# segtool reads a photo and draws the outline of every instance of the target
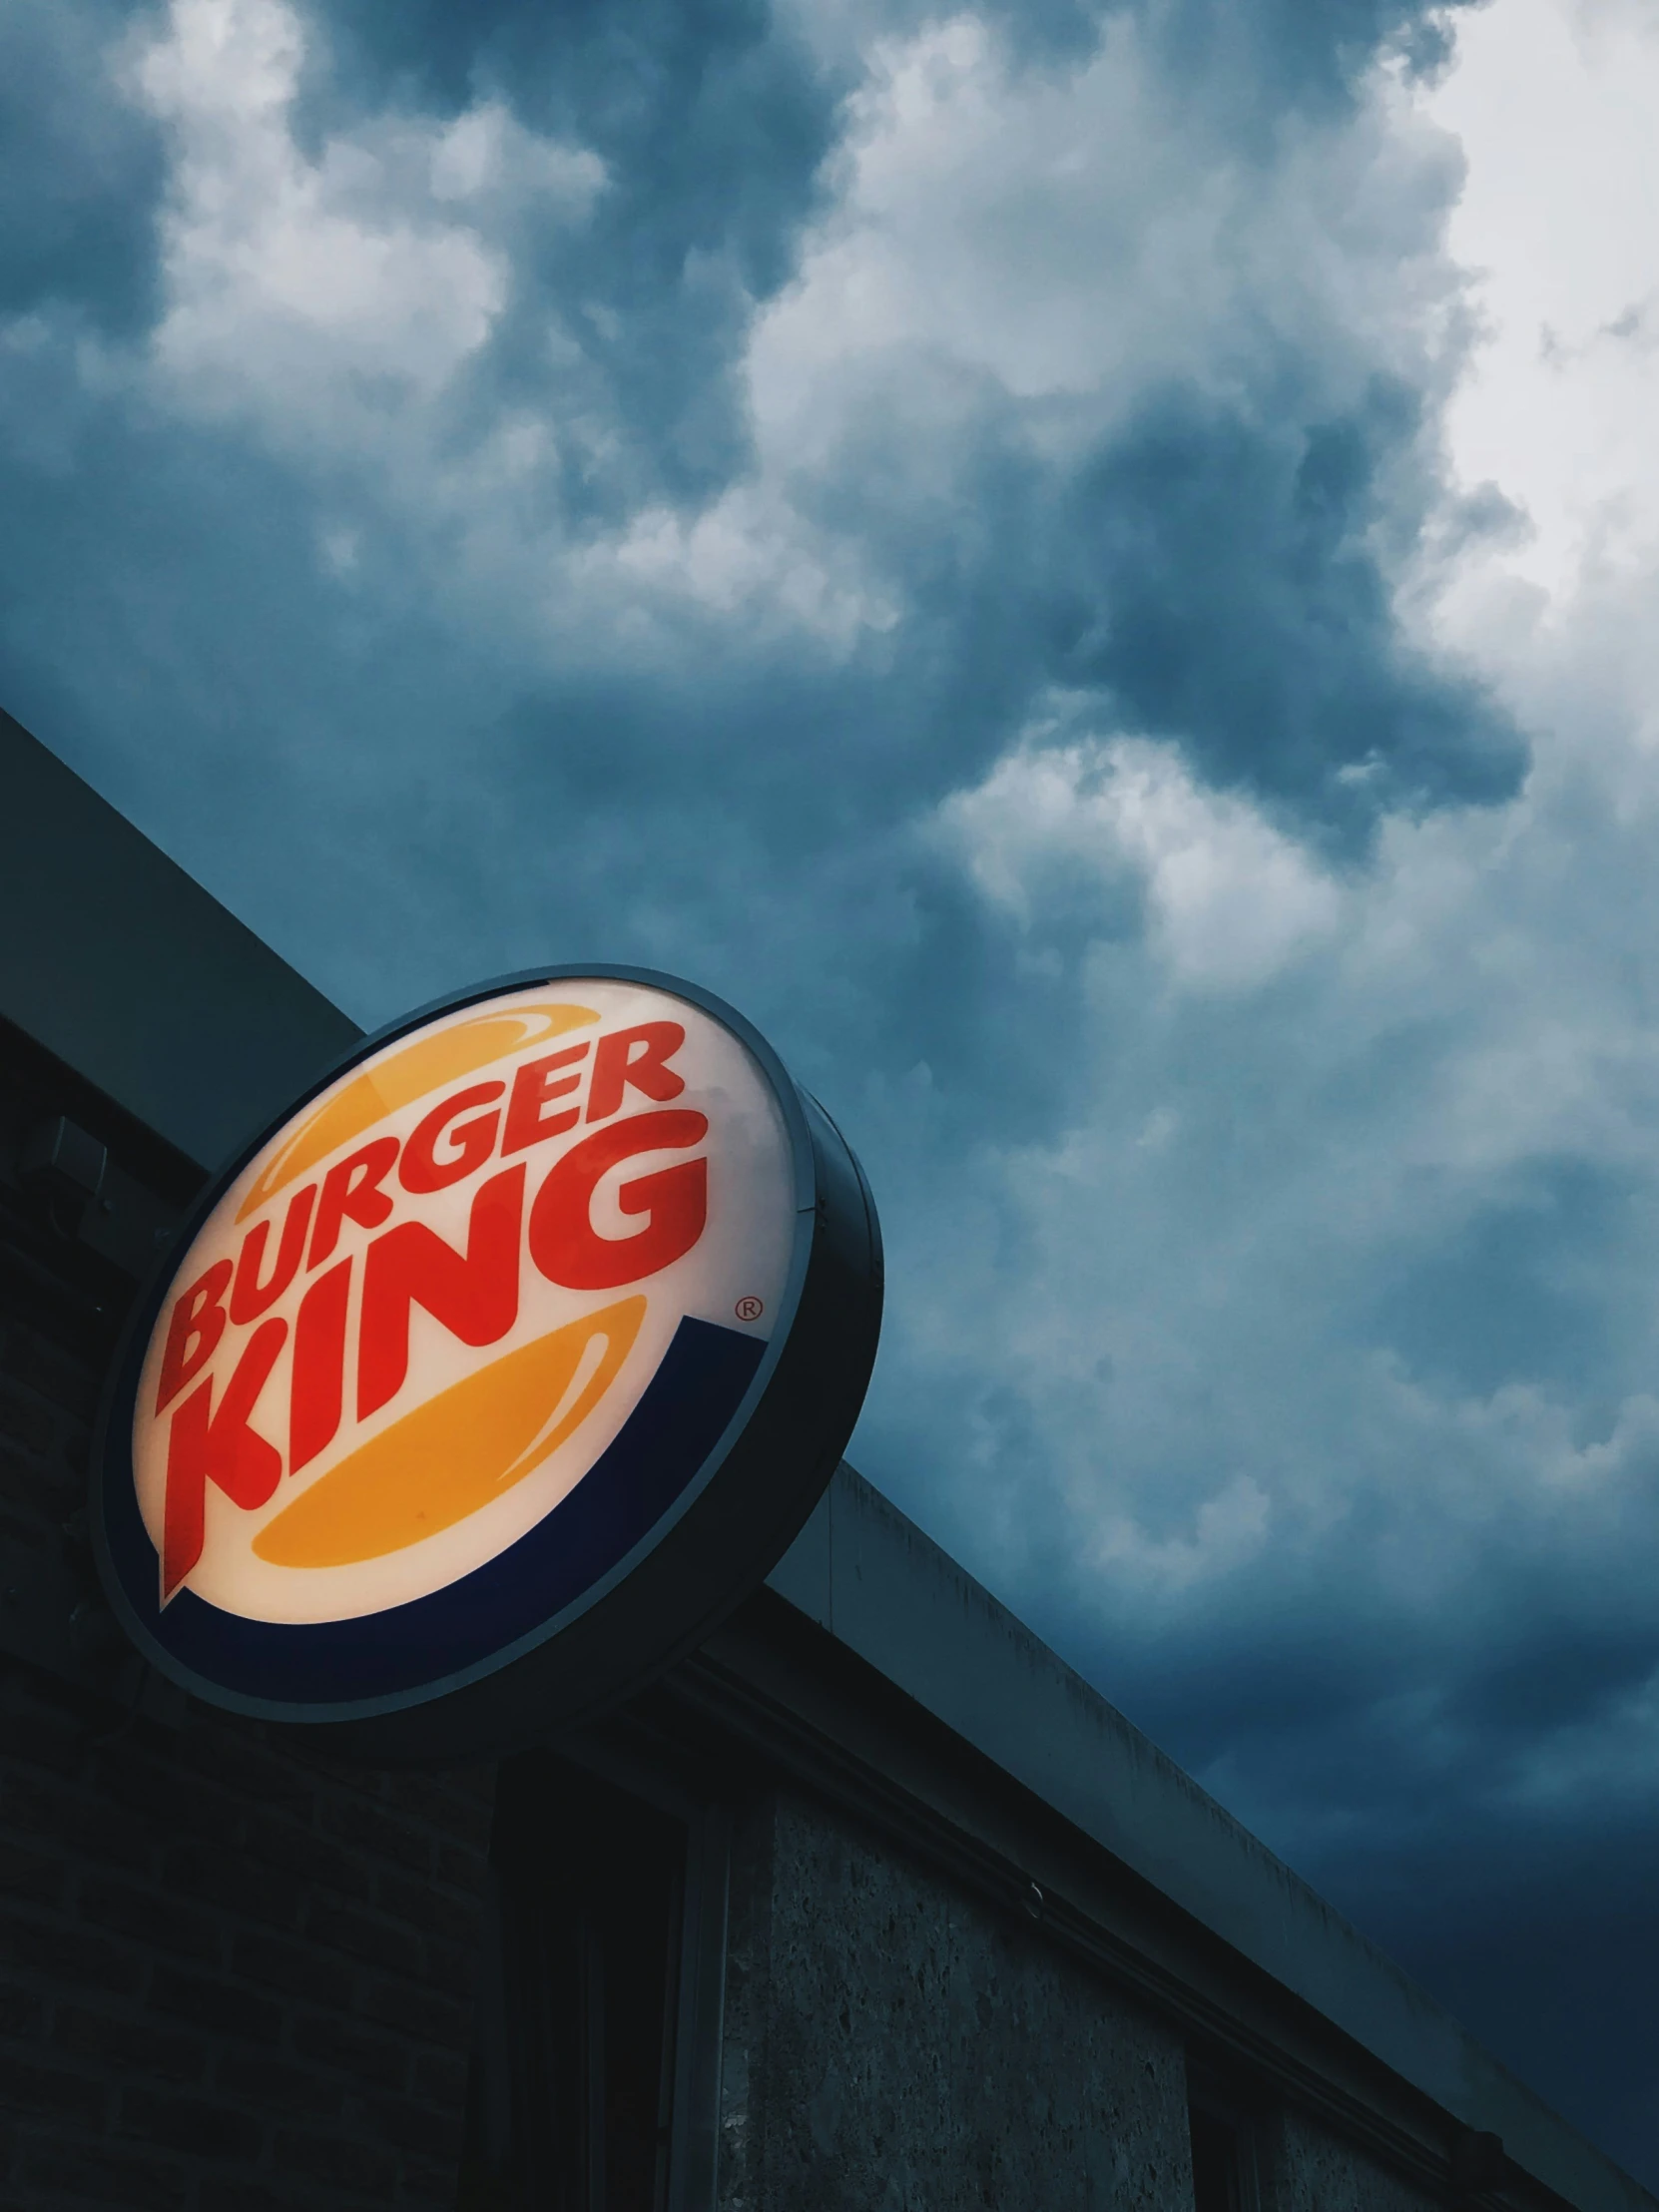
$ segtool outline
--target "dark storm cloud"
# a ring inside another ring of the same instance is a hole
[[[1652,1876],[1659,1818],[1645,1774],[1634,1778],[1628,1803],[1569,1764],[1551,1788],[1515,1789],[1502,1755],[1547,1738],[1552,1728],[1639,1696],[1656,1660],[1653,1632],[1565,1638],[1540,1621],[1537,1645],[1498,1683],[1476,1681],[1447,1705],[1431,1693],[1444,1671],[1424,1663],[1392,1709],[1367,1704],[1379,1678],[1399,1677],[1398,1654],[1379,1651],[1356,1669],[1336,1634],[1295,1655],[1281,1676],[1269,1657],[1247,1672],[1255,1709],[1241,1709],[1226,1654],[1201,1676],[1182,1669],[1180,1688],[1154,1683],[1145,1669],[1130,1692],[1179,1755],[1202,1766],[1203,1741],[1228,1744],[1227,1762],[1205,1778],[1248,1817],[1283,1823],[1287,1805],[1304,1812],[1291,1856],[1330,1900],[1432,1992],[1505,2064],[1652,2186],[1655,2047],[1648,1991],[1659,1953]],[[1271,1741],[1264,1720],[1275,1697],[1282,1700]],[[1497,1712],[1481,1693],[1499,1691]]]
[[[750,456],[737,367],[753,313],[794,272],[800,230],[816,204],[819,169],[833,140],[837,94],[797,34],[762,0],[663,0],[629,9],[594,0],[541,9],[506,0],[461,9],[437,0],[418,5],[333,6],[314,0],[308,16],[323,32],[298,127],[313,134],[343,113],[407,103],[423,114],[451,117],[478,99],[498,99],[535,133],[588,150],[604,164],[605,183],[585,224],[526,224],[514,241],[511,297],[474,379],[489,401],[547,394],[546,317],[551,306],[582,346],[585,391],[614,421],[624,451],[567,472],[561,490],[575,509],[606,517],[651,492],[692,500],[726,484]]]
[[[45,304],[73,302],[99,324],[119,330],[139,329],[156,309],[158,273],[155,219],[166,167],[160,132],[124,96],[119,80],[125,39],[147,19],[118,0],[12,0],[0,15],[0,315],[20,313]]]
[[[1628,1739],[1629,1774],[1576,1764],[1569,1750],[1552,1774],[1548,1744],[1557,1730],[1570,1746],[1573,1725],[1603,1721],[1614,1740],[1620,1707],[1639,1705],[1659,1654],[1650,1622],[1572,1629],[1549,1607],[1532,1622],[1530,1648],[1501,1655],[1445,1696],[1447,1668],[1422,1656],[1402,1670],[1398,1651],[1373,1654],[1369,1685],[1344,1658],[1336,1631],[1277,1681],[1271,1661],[1252,1675],[1260,1696],[1252,1713],[1232,1700],[1223,1655],[1205,1680],[1184,1675],[1185,1696],[1140,1680],[1152,1715],[1170,1721],[1173,1743],[1191,1760],[1202,1753],[1190,1734],[1227,1744],[1226,1762],[1207,1778],[1251,1816],[1283,1822],[1288,1805],[1302,1809],[1293,1854],[1302,1872],[1545,2099],[1652,2186],[1655,2043],[1647,1991],[1659,1952],[1652,1875],[1659,1819],[1637,1732]],[[1391,1704],[1376,1702],[1376,1682],[1408,1674]],[[1266,1719],[1273,1694],[1283,1694],[1282,1718]],[[1194,1720],[1219,1701],[1223,1718]],[[1322,1686],[1335,1665],[1338,1695]]]
[[[1366,1543],[1382,1531],[1356,1529],[1343,1577],[1319,1591],[1282,1575],[1274,1618],[1218,1615],[1167,1637],[1108,1636],[1073,1623],[1073,1648],[1134,1716],[1529,2084],[1651,2186],[1656,2167],[1653,2109],[1656,2049],[1644,1991],[1659,1952],[1651,1880],[1659,1823],[1642,1716],[1650,1710],[1659,1639],[1645,1589],[1611,1575],[1606,1557],[1504,1559],[1499,1536],[1476,1589],[1410,1620],[1365,1590]]]
[[[1232,117],[1242,145],[1265,152],[1288,111],[1327,112],[1347,106],[1364,74],[1379,55],[1397,57],[1414,74],[1430,75],[1445,65],[1450,52],[1455,10],[1411,0],[1335,0],[1328,6],[1305,0],[1251,0],[1243,6],[1226,0],[1180,0],[1172,7],[1148,6],[1145,15],[1174,79],[1190,87],[1195,104],[1218,107]]]
[[[1493,1198],[1457,1229],[1413,1256],[1380,1295],[1369,1324],[1383,1341],[1395,1346],[1412,1370],[1458,1391],[1486,1397],[1507,1382],[1529,1380],[1557,1391],[1579,1393],[1592,1401],[1625,1365],[1629,1349],[1610,1290],[1610,1260],[1652,1231],[1646,1195],[1636,1177],[1574,1159],[1532,1162],[1518,1190]]]
[[[1518,790],[1528,755],[1514,727],[1473,682],[1432,666],[1401,635],[1377,542],[1382,470],[1409,458],[1418,425],[1404,394],[1390,393],[1344,420],[1286,404],[1271,423],[1170,388],[1073,470],[1043,469],[1020,449],[1017,424],[975,420],[952,455],[949,507],[909,507],[888,488],[904,482],[903,425],[858,424],[817,509],[891,579],[907,605],[902,629],[833,669],[772,659],[763,645],[734,668],[724,638],[690,639],[676,679],[654,683],[614,669],[592,690],[526,703],[515,713],[517,772],[593,809],[611,797],[692,807],[714,785],[773,857],[805,858],[884,835],[987,772],[1036,700],[1058,684],[1072,699],[1057,740],[1088,716],[1177,744],[1208,783],[1245,791],[1340,850],[1355,850],[1384,816],[1504,801]],[[1050,941],[1074,952],[1101,924],[1098,877],[1082,904],[1046,896]],[[964,1040],[983,1026],[964,1003]]]
[[[1527,2083],[1545,2085],[1548,2101],[1635,2173],[1653,2173],[1654,2066],[1651,1991],[1659,1965],[1659,1910],[1652,1877],[1659,1825],[1650,1818],[1605,1825],[1595,1836],[1564,1836],[1550,1824],[1534,1828],[1503,1815],[1468,1823],[1407,1865],[1371,1852],[1342,1873],[1343,1903],[1405,1967],[1431,1981],[1444,2002]]]
[[[1106,926],[1135,932],[1139,903],[1126,893],[1113,905],[1096,880],[1078,888],[1078,909],[1064,929],[1069,963],[1040,978],[1018,974],[1016,942],[945,859],[914,836],[913,820],[961,774],[989,761],[998,729],[976,732],[942,710],[934,687],[955,683],[951,654],[939,645],[908,671],[886,660],[831,673],[758,650],[747,664],[710,652],[656,686],[636,677],[542,691],[517,703],[481,749],[491,780],[537,820],[580,826],[559,856],[560,908],[579,932],[601,911],[622,920],[642,956],[669,967],[685,959],[688,922],[702,936],[701,958],[781,1034],[805,1080],[833,1088],[855,1066],[867,1079],[897,1084],[922,1061],[932,1070],[943,1141],[957,1144],[988,1122],[1010,1136],[1040,1137],[1080,1103],[1081,1066],[1052,1054],[1052,1039],[1070,1018],[1077,953]]]
[[[1364,409],[1335,420],[1295,411],[1269,426],[1203,406],[1186,394],[1168,393],[1069,488],[1067,522],[1077,584],[1057,592],[1049,610],[1056,674],[1073,685],[1104,687],[1123,725],[1181,742],[1207,781],[1251,790],[1346,839],[1362,834],[1383,814],[1506,799],[1518,788],[1527,755],[1516,733],[1475,686],[1429,668],[1400,638],[1389,586],[1371,540],[1379,519],[1378,473],[1417,431],[1415,395],[1383,386]]]

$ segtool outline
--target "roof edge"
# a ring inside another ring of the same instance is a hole
[[[209,1168],[360,1037],[359,1028],[53,753],[0,709],[0,1004],[1,1014],[201,1167]]]

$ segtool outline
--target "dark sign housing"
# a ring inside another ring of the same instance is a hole
[[[1139,2208],[1151,2212],[1423,2212],[1456,2205],[1651,2212],[1655,2201],[1549,2112],[851,1469],[843,1465],[771,1577],[648,1686],[595,1722],[559,1724],[515,1754],[421,1774],[327,1754],[313,1732],[219,1710],[145,1663],[100,1596],[85,1505],[91,1420],[139,1288],[220,1165],[359,1041],[351,1025],[20,729],[0,718],[0,1745],[1,2202],[27,2212],[103,2206],[234,2212],[420,2205],[500,2212],[838,2212],[841,2207]]]

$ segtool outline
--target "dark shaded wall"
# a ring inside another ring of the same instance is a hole
[[[1443,2199],[1432,2197],[1384,2169],[1365,2153],[1300,2115],[1277,2111],[1257,2129],[1263,2212],[1443,2212]]]
[[[162,1683],[130,1653],[98,1596],[86,1543],[84,1480],[98,1384],[148,1251],[201,1172],[17,1032],[0,1024],[0,2203],[10,2212],[106,2207],[231,2212],[453,2204],[494,1771],[432,1781],[325,1769],[305,1749],[212,1715]],[[20,1183],[16,1165],[30,1129],[64,1111],[109,1148],[110,1213]]]
[[[0,1711],[0,1860],[6,1892],[0,1912],[0,2093],[6,2106],[0,2201],[17,2212],[89,2206],[243,2212],[453,2203],[464,2096],[476,1925],[490,1797],[478,1779],[441,1784],[331,1773],[192,1709],[172,1728],[54,1684],[18,1664],[9,1670]]]

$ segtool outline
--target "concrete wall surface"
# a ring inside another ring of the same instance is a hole
[[[783,1792],[750,1804],[734,1842],[721,2133],[720,2212],[1190,2212],[1192,2198],[1183,2052],[1175,2037],[1058,1952],[844,1821]]]
[[[1379,2165],[1362,2151],[1295,2112],[1280,2111],[1262,2122],[1256,2131],[1256,2149],[1262,2212],[1445,2212],[1443,2199],[1427,2195]]]

